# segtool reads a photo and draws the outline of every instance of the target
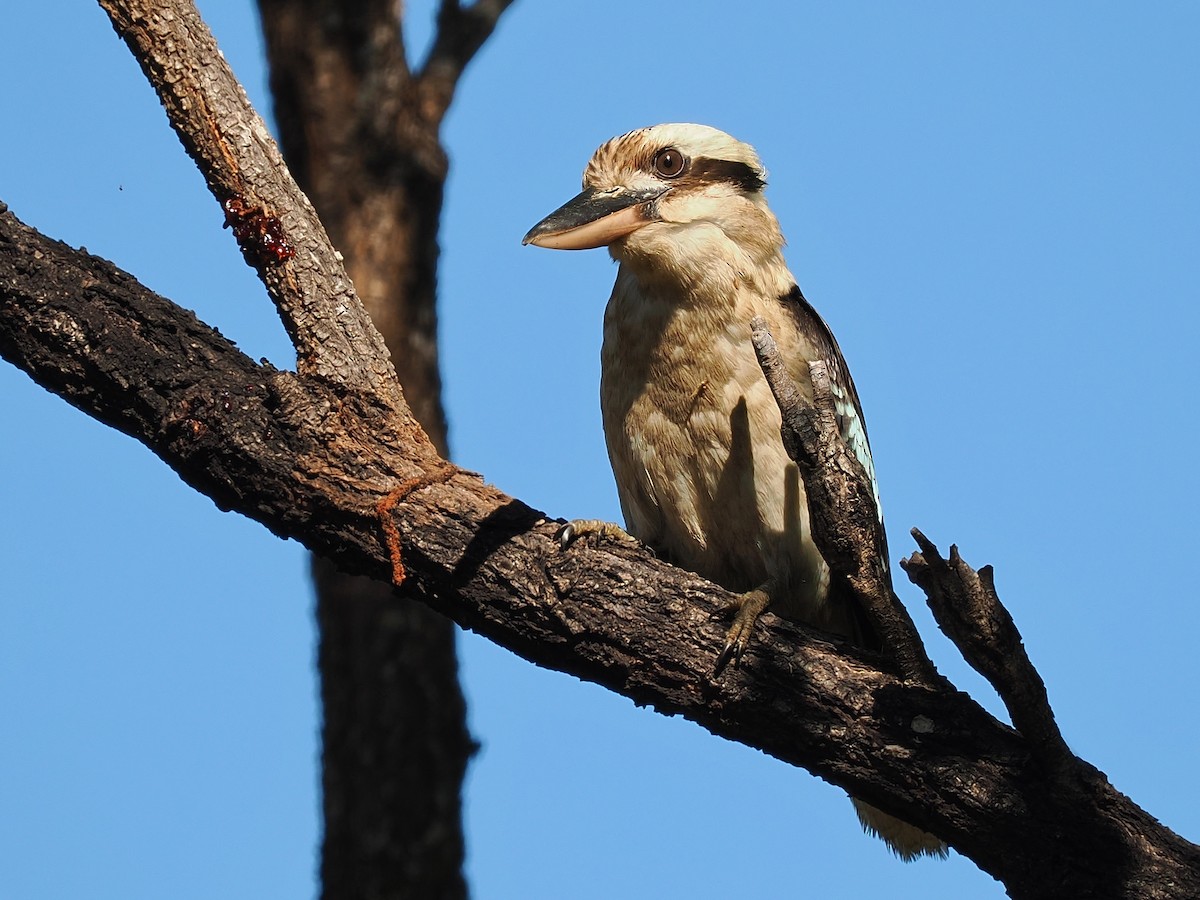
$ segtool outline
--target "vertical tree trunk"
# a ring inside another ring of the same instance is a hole
[[[443,455],[447,453],[447,428],[441,400],[436,311],[437,239],[447,164],[438,133],[441,114],[429,118],[403,52],[400,3],[389,0],[260,0],[277,125],[288,165],[315,206],[390,351],[409,405]],[[398,596],[392,586],[339,572],[331,562],[314,559],[323,722],[324,839],[320,864],[324,898],[375,897],[461,898],[468,894],[462,871],[461,785],[474,744],[467,730],[465,702],[458,682],[454,624],[425,607]]]

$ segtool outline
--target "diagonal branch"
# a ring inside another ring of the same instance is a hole
[[[380,337],[355,294],[354,289],[313,208],[290,175],[276,145],[233,74],[191,0],[100,0],[119,36],[126,42],[166,109],[171,124],[223,209],[248,262],[255,268],[276,305],[297,350],[299,371],[319,375],[333,382],[393,394],[396,380]]]

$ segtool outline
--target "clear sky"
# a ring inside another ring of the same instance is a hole
[[[1190,839],[1200,838],[1200,685],[1193,668],[1200,617],[1195,582],[1200,311],[1200,7],[1192,3],[646,2],[517,2],[469,71],[444,133],[453,161],[443,235],[443,362],[455,460],[554,516],[619,518],[596,404],[601,313],[615,271],[604,252],[556,253],[519,246],[526,229],[573,193],[592,149],[613,134],[664,121],[708,122],[756,145],[771,173],[768,196],[789,238],[788,258],[806,294],[830,322],[849,360],[867,413],[894,555],[908,554],[913,524],[978,565],[991,563],[1072,747],[1163,822]],[[141,445],[91,421],[5,363],[0,367],[0,896],[18,898],[281,898],[313,895],[319,827],[314,632],[305,551],[194,493]],[[477,898],[640,897],[1001,898],[1003,889],[962,857],[903,865],[860,831],[842,792],[807,774],[463,634],[460,645],[472,728],[482,745],[466,786],[468,873]],[[0,15],[0,199],[42,232],[105,256],[231,337],[251,356],[292,364],[283,330],[137,68],[95,3],[6,3]],[[254,102],[269,112],[257,22],[250,2],[205,0],[200,6]],[[997,712],[1000,705],[935,629],[915,587],[899,585],[943,671]],[[427,36],[431,2],[409,4],[416,46]]]

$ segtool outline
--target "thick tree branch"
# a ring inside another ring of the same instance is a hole
[[[408,494],[394,512],[409,586],[439,610],[540,665],[584,677],[667,714],[682,714],[712,731],[808,769],[887,811],[932,831],[1006,884],[1013,898],[1200,896],[1200,849],[1168,831],[1082,762],[1068,778],[1040,764],[1028,738],[996,721],[962,692],[905,682],[881,659],[829,642],[768,616],[765,639],[751,646],[740,668],[715,684],[708,673],[724,634],[712,615],[730,595],[627,544],[558,551],[554,522],[465,472]],[[186,480],[225,508],[237,510],[358,572],[388,579],[392,566],[375,508],[395,485],[442,464],[406,414],[382,398],[255,364],[217,334],[109,264],[41,237],[8,214],[0,215],[0,353],[80,408],[141,439]]]
[[[223,206],[248,263],[254,266],[276,305],[297,349],[299,371],[386,394],[395,390],[395,378],[380,337],[355,294],[354,289],[315,212],[290,175],[273,139],[226,63],[208,29],[190,0],[100,0],[119,36],[126,42],[160,99],[186,151],[195,162],[214,196]]]

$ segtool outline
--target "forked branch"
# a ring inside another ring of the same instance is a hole
[[[949,685],[936,671],[909,616],[893,590],[886,559],[880,558],[886,547],[867,474],[840,435],[826,366],[820,361],[810,364],[814,403],[808,405],[788,373],[763,319],[752,320],[752,339],[761,366],[782,413],[784,445],[803,473],[810,507],[814,541],[833,570],[846,576],[906,676],[932,684]],[[925,592],[936,620],[970,665],[991,683],[1005,703],[1015,728],[1030,741],[1041,762],[1063,771],[1078,762],[1069,750],[1055,722],[1042,679],[1028,657],[1016,625],[996,594],[990,566],[976,572],[961,559],[956,546],[952,546],[948,563],[918,529],[911,531],[921,551],[900,563],[911,580]]]
[[[924,591],[939,627],[948,636],[971,666],[988,680],[1005,704],[1015,728],[1030,741],[1031,746],[1042,763],[1065,773],[1079,762],[1070,751],[1056,723],[1043,680],[1029,658],[1018,630],[1010,614],[1000,601],[994,585],[992,566],[986,566],[976,571],[963,561],[956,545],[951,545],[949,561],[943,559],[934,544],[915,528],[911,532],[921,550],[900,563],[911,580]]]

